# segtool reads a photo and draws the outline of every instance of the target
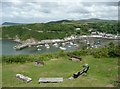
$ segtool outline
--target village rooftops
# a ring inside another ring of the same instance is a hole
[[[51,40],[41,40],[41,42],[60,42],[64,40],[59,39],[53,39]]]

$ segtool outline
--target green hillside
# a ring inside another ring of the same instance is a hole
[[[74,62],[70,61],[67,57],[61,57],[53,59],[48,60],[50,61],[45,61],[45,65],[41,67],[39,66],[35,66],[35,63],[33,62],[29,62],[22,64],[15,63],[9,64],[5,64],[3,63],[2,79],[3,79],[2,83],[3,87],[111,87],[116,86],[118,85],[114,82],[117,80],[118,68],[117,64],[118,60],[117,58],[94,58],[91,56],[82,56],[83,60],[82,62]],[[68,78],[81,69],[82,69],[82,66],[86,63],[88,63],[90,67],[89,71],[87,76],[80,76],[79,78],[72,80],[68,80]],[[42,83],[38,84],[38,79],[42,77],[63,77],[64,79],[65,80],[61,83]],[[14,76],[19,73],[20,73],[28,76],[32,78],[32,82],[28,84],[18,79]]]
[[[5,38],[15,38],[17,34],[17,36],[22,40],[25,40],[31,37],[37,39],[37,40],[50,39],[57,39],[57,38],[61,39],[65,37],[67,37],[73,35],[77,35],[90,34],[89,29],[93,29],[93,31],[97,31],[102,32],[114,34],[120,33],[119,29],[118,31],[117,21],[113,21],[97,20],[91,20],[85,21],[87,20],[83,21],[84,20],[80,21],[68,21],[64,20],[62,21],[50,22],[46,23],[42,23],[26,24],[22,24],[11,26],[3,26],[2,29],[2,37]],[[80,30],[76,30],[76,28],[80,28]]]

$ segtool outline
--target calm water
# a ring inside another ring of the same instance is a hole
[[[47,49],[44,45],[38,48],[36,47],[31,47],[16,51],[16,50],[12,48],[16,45],[17,45],[17,43],[10,40],[3,40],[1,41],[0,39],[0,46],[2,46],[2,50],[1,54],[4,55],[11,55],[24,54],[40,54],[47,53],[56,52],[60,50],[60,48],[58,47],[56,47],[52,45],[51,44],[49,49]],[[66,48],[66,51],[78,49],[74,46],[69,47],[68,48],[69,44],[64,45],[66,46],[61,46]],[[37,49],[41,49],[42,50],[37,50]]]
[[[47,49],[44,45],[40,47],[39,48],[40,49],[42,50],[36,50],[39,49],[36,47],[32,47],[26,48],[22,50],[17,51],[14,49],[12,48],[16,45],[18,44],[10,40],[3,40],[1,41],[0,39],[0,49],[2,49],[2,51],[0,51],[0,54],[5,55],[10,55],[25,54],[40,54],[47,53],[56,52],[60,50],[60,48],[58,48],[62,45],[60,43],[58,47],[56,47],[52,45],[51,44],[49,49]],[[75,50],[77,50],[79,48],[75,46],[70,44],[66,44],[65,46],[61,46],[66,48],[66,51]],[[101,45],[105,45],[112,41],[115,43],[119,42],[117,41],[113,40],[115,41],[111,40],[107,40],[103,39],[105,40],[101,39],[103,40],[100,39],[99,38],[100,42],[101,42]],[[93,42],[99,39],[95,39],[93,38],[94,39],[89,39],[90,43],[95,43]],[[80,41],[73,42],[78,44],[81,45],[81,42],[84,40]]]

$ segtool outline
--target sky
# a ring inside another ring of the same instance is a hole
[[[92,0],[92,2],[89,0],[2,0],[0,4],[0,24],[4,22],[8,22],[25,23],[34,23],[45,22],[61,20],[67,20],[65,19],[72,20],[88,19],[91,18],[107,19],[110,20],[117,20],[118,18],[118,1],[120,0]]]

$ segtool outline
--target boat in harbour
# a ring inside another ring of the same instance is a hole
[[[66,50],[66,48],[62,47],[58,47],[62,50]]]
[[[45,47],[49,49],[51,47],[47,44],[45,44]]]
[[[42,50],[38,48],[37,50],[39,51]]]

